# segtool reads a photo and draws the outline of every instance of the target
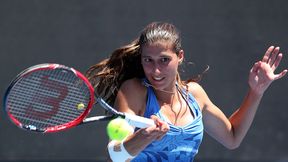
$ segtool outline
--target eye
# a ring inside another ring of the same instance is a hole
[[[164,58],[166,57],[162,58],[161,57],[161,62],[164,63],[166,63],[170,61],[170,58]]]
[[[143,62],[148,62],[146,63],[151,62],[151,59],[149,58],[143,58],[143,60],[142,58]]]

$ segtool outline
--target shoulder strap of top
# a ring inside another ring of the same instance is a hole
[[[198,110],[199,112],[200,108],[197,102],[196,101],[196,100],[193,95],[193,94],[183,88],[182,89],[176,81],[176,85],[179,91],[184,99],[188,104],[191,109],[192,107],[197,110]]]
[[[145,78],[140,79],[142,80],[142,84],[146,87],[148,87],[146,88],[150,87],[149,81]]]
[[[159,111],[158,102],[153,89],[149,83],[149,81],[145,78],[142,79],[142,83],[146,88],[147,86],[147,97],[146,106],[144,114],[144,117],[150,118],[150,116],[158,112]]]

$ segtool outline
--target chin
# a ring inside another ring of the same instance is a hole
[[[168,85],[167,82],[159,82],[155,81],[157,82],[151,82],[152,85],[154,89],[164,90],[167,89]]]

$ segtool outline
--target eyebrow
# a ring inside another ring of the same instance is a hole
[[[167,57],[171,58],[173,56],[163,54],[158,57]],[[143,55],[143,54],[140,56],[145,57],[151,57],[153,56],[147,55]]]

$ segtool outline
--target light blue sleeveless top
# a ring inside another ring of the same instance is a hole
[[[192,162],[194,158],[197,153],[203,137],[203,130],[202,115],[199,107],[191,93],[188,93],[188,99],[186,99],[187,92],[183,89],[179,90],[183,95],[185,100],[186,100],[190,109],[194,116],[194,120],[186,125],[182,126],[175,126],[160,112],[160,108],[156,97],[153,88],[147,85],[147,100],[145,114],[144,112],[144,117],[150,118],[151,115],[156,115],[162,120],[168,123],[170,127],[170,129],[164,137],[159,141],[154,141],[149,145],[132,160],[132,162],[175,162],[179,161],[183,162]]]

